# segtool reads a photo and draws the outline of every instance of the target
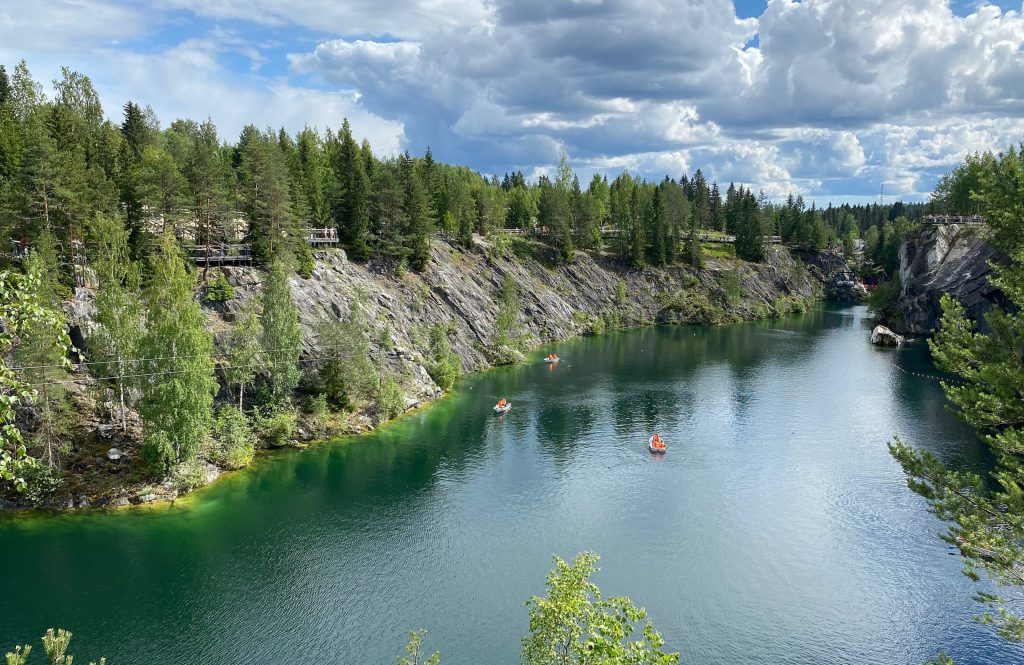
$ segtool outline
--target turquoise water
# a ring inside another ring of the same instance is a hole
[[[654,623],[687,663],[921,663],[943,647],[963,665],[1024,661],[1024,650],[1006,645],[973,621],[972,586],[936,534],[942,527],[910,491],[884,444],[895,434],[926,447],[957,467],[984,470],[991,462],[972,434],[949,415],[936,382],[900,371],[931,371],[923,343],[896,352],[870,347],[864,308],[824,309],[791,319],[718,328],[666,327],[608,335],[550,347],[566,360],[555,368],[537,364],[483,373],[462,382],[454,395],[373,435],[274,456],[169,509],[0,520],[0,646],[34,640],[51,624],[73,630],[76,662],[106,654],[111,665],[205,663],[393,663],[410,628],[428,629],[427,648],[442,650],[444,664],[516,663],[527,616],[523,601],[541,590],[553,554],[569,557],[588,548],[603,555],[597,581],[606,593],[627,594],[647,608]],[[652,458],[644,444],[655,429],[669,442],[668,454]],[[497,419],[490,407],[502,395],[513,402],[512,413]]]

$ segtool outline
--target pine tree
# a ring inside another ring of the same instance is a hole
[[[979,332],[977,322],[969,319],[963,305],[948,293],[941,298],[943,314],[937,333],[929,346],[939,368],[956,376],[958,381],[944,381],[942,387],[958,416],[985,438],[998,464],[987,480],[974,473],[950,470],[932,453],[915,450],[897,438],[889,447],[908,477],[908,487],[926,498],[933,512],[950,526],[942,538],[962,555],[965,575],[979,582],[984,571],[994,584],[989,584],[975,597],[988,607],[980,621],[996,626],[999,637],[1016,642],[1024,641],[1024,619],[1021,615],[1020,597],[1024,581],[1024,494],[1020,491],[1024,483],[1024,372],[1020,371],[1024,342],[1024,240],[1024,215],[1019,204],[1024,198],[1024,156],[1013,150],[991,158],[978,178],[974,197],[990,229],[989,239],[1009,260],[995,265],[991,283],[1005,295],[1005,304],[995,305],[985,316],[988,332]]]
[[[60,459],[70,448],[69,436],[72,416],[67,390],[61,382],[67,378],[68,372],[65,360],[65,347],[53,333],[53,327],[43,319],[31,323],[22,330],[20,345],[15,349],[13,360],[16,365],[27,369],[22,370],[25,381],[36,386],[36,395],[32,403],[38,410],[38,424],[27,438],[30,448],[51,470],[59,467]],[[60,303],[60,287],[50,275],[55,276],[59,259],[52,238],[47,235],[40,239],[35,249],[25,260],[26,274],[40,276],[33,283],[31,297],[52,306]],[[63,323],[63,314],[56,310],[59,320]]]
[[[286,159],[280,148],[279,143],[270,136],[257,134],[248,140],[240,151],[240,170],[244,191],[245,209],[249,219],[249,239],[252,245],[254,259],[262,263],[280,262],[293,267],[306,243],[293,212],[290,183]]]
[[[173,235],[168,233],[162,236],[151,259],[151,280],[145,294],[147,328],[142,343],[142,354],[147,360],[142,380],[143,394],[139,406],[144,436],[143,456],[155,473],[166,473],[173,464],[193,460],[212,425],[212,403],[217,386],[214,371],[212,335],[204,328],[205,318],[193,295],[194,280],[179,255],[177,243]]]
[[[291,293],[282,266],[275,262],[270,267],[262,294],[262,333],[260,340],[266,362],[270,402],[273,407],[281,407],[287,404],[301,377],[298,363],[302,350],[302,335],[297,311],[291,299]]]
[[[229,235],[225,226],[227,215],[227,197],[226,184],[228,167],[223,158],[215,128],[211,121],[207,120],[198,129],[189,148],[186,172],[190,188],[193,205],[193,213],[196,225],[193,235],[196,244],[203,247],[207,259],[203,264],[203,277],[205,278],[210,266],[209,258],[214,254],[214,246],[229,239]]]

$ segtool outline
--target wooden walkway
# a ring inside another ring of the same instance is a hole
[[[923,218],[925,224],[940,225],[954,224],[963,225],[974,225],[976,226],[985,224],[985,218],[979,215],[931,214],[933,215],[927,215]]]

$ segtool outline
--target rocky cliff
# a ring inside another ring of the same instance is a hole
[[[1001,293],[992,286],[987,279],[992,270],[990,262],[998,259],[994,249],[985,240],[984,227],[951,224],[927,226],[919,230],[900,247],[900,271],[901,289],[897,305],[903,316],[903,321],[897,323],[900,331],[912,334],[927,335],[934,331],[941,316],[940,298],[945,293],[949,293],[959,300],[973,319],[981,321],[984,314],[994,304],[1002,301]]]
[[[572,265],[550,266],[543,246],[522,241],[502,250],[482,239],[469,251],[456,250],[444,242],[435,242],[428,266],[422,273],[397,276],[387,266],[352,263],[341,250],[318,251],[316,267],[308,280],[294,275],[289,282],[304,331],[307,354],[316,355],[315,325],[325,318],[345,318],[358,306],[370,324],[371,353],[392,374],[402,377],[410,407],[441,392],[424,369],[423,349],[427,331],[437,323],[450,327],[449,339],[468,373],[489,367],[490,349],[495,335],[499,296],[506,275],[511,277],[518,293],[518,324],[525,347],[586,334],[617,322],[622,328],[661,322],[723,323],[787,313],[795,305],[821,296],[821,283],[783,249],[773,248],[765,264],[753,264],[726,258],[709,258],[703,270],[680,268],[625,270],[615,259],[578,252]],[[258,295],[264,272],[253,268],[224,269],[237,297],[219,307],[211,326],[224,330],[217,318],[228,324],[248,300]]]
[[[429,263],[423,272],[395,275],[394,265],[350,262],[342,250],[317,251],[315,268],[308,280],[294,275],[289,282],[303,330],[306,361],[322,356],[314,331],[323,319],[347,319],[356,308],[368,325],[367,337],[374,365],[382,374],[396,378],[409,410],[442,394],[426,370],[428,330],[442,323],[466,373],[492,365],[500,295],[506,276],[516,285],[518,346],[525,351],[539,344],[612,328],[667,323],[722,323],[788,314],[821,297],[822,286],[816,271],[781,248],[771,248],[765,263],[753,264],[726,257],[709,257],[703,270],[682,267],[627,269],[609,256],[578,252],[572,265],[552,265],[547,247],[520,237],[495,243],[480,238],[470,250],[458,250],[443,242],[435,241]],[[69,460],[66,488],[47,505],[58,507],[114,506],[171,499],[187,489],[170,480],[157,484],[145,483],[139,465],[139,421],[134,413],[129,414],[130,434],[122,435],[112,423],[114,404],[82,373],[69,384],[80,418]],[[265,273],[259,268],[223,268],[236,293],[230,301],[204,305],[209,328],[217,337],[228,335],[239,312],[260,293]],[[301,424],[296,436],[306,439],[371,429],[383,419],[373,404],[364,404],[361,411],[332,419],[330,428],[313,431],[314,419]],[[76,345],[87,350],[93,313],[91,289],[81,287],[67,309]],[[198,484],[208,483],[219,474],[215,465],[200,464]],[[123,451],[124,459],[113,465],[105,457],[112,445]],[[0,509],[15,506],[0,496]]]

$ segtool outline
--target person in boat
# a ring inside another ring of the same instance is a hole
[[[661,448],[665,445],[659,434],[655,433],[652,439],[652,443],[653,447],[657,448]]]
[[[501,398],[496,405],[500,408],[504,408],[506,406],[507,402],[505,398]]]

